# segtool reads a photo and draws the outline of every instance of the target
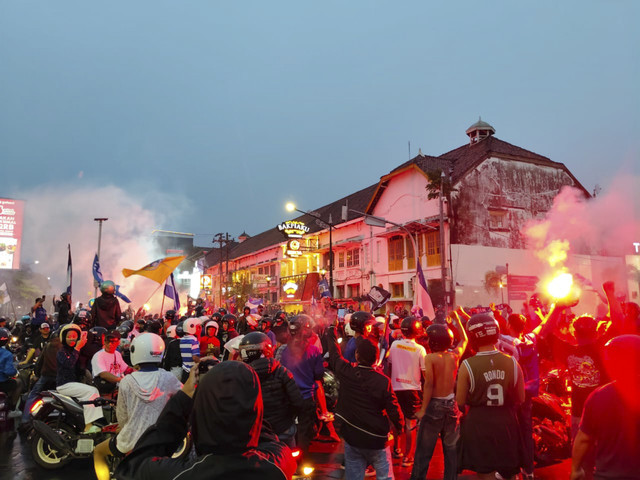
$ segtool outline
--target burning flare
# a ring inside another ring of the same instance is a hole
[[[547,293],[552,297],[558,299],[568,297],[572,293],[573,281],[573,277],[570,273],[564,272],[558,272],[546,286]]]

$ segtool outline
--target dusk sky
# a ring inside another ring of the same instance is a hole
[[[314,209],[370,185],[404,161],[419,152],[436,156],[469,142],[464,130],[481,117],[496,128],[496,137],[565,164],[589,192],[598,183],[605,192],[617,175],[638,175],[640,151],[640,5],[637,0],[596,1],[378,2],[374,1],[322,2],[109,1],[1,1],[0,9],[0,197],[26,198],[28,222],[30,196],[35,192],[52,191],[51,210],[64,210],[68,192],[85,192],[87,224],[94,229],[93,217],[119,215],[131,222],[130,211],[104,212],[112,198],[90,194],[115,185],[162,219],[153,227],[199,234],[195,243],[208,246],[215,232],[258,234],[289,217],[283,205],[291,199],[304,209]]]

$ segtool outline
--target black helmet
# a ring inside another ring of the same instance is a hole
[[[219,312],[216,312],[211,315],[211,318],[219,323],[222,319],[223,315]]]
[[[169,320],[173,320],[175,318],[176,312],[175,310],[167,310],[165,313],[165,319]]]
[[[224,316],[228,314],[228,312],[225,308],[221,307],[218,309],[218,313],[219,313]]]
[[[274,324],[276,325],[280,325],[284,324],[287,320],[287,316],[286,312],[280,310],[279,312],[278,310],[274,316]]]
[[[361,334],[370,333],[371,327],[375,322],[375,318],[371,313],[364,311],[359,311],[352,314],[349,322],[352,329],[356,332]],[[366,327],[369,326],[369,329]]]
[[[3,327],[1,328],[0,329],[0,347],[7,345],[11,336],[11,332],[7,329]]]
[[[163,323],[158,319],[154,319],[147,322],[145,331],[151,333],[158,335],[162,334],[163,327]]]
[[[91,343],[101,344],[102,342],[102,337],[107,333],[107,329],[103,327],[94,327],[89,330],[89,336]]]
[[[413,316],[408,316],[403,319],[400,326],[401,331],[403,335],[407,338],[415,338],[419,337],[424,334],[423,326],[421,320]]]
[[[133,329],[133,322],[130,320],[125,320],[119,325],[126,328],[127,328],[129,332]]]
[[[429,347],[432,352],[442,352],[452,347],[454,335],[453,334],[447,325],[437,324],[432,324],[427,328],[426,332],[428,336],[428,341]]]
[[[176,331],[175,329],[176,335],[179,339],[180,338],[184,336],[184,328],[183,330],[184,325],[184,321],[180,321],[176,326]]]
[[[575,334],[576,339],[580,341],[584,341],[595,340],[597,337],[597,330],[598,322],[592,315],[584,314],[577,318],[573,322],[573,327]]]
[[[259,321],[259,326],[261,329],[266,327],[270,329],[273,325],[274,323],[274,319],[268,316],[263,316]]]
[[[130,332],[130,329],[123,323],[116,328],[116,330],[121,336],[121,338],[127,338]]]
[[[242,360],[246,363],[250,363],[255,360],[262,357],[272,357],[272,345],[268,336],[264,333],[256,331],[246,334],[240,342],[239,349]]]
[[[305,314],[302,314],[295,317],[289,324],[289,331],[292,337],[300,334],[304,337],[308,337],[312,335],[313,322],[309,316]]]
[[[500,333],[498,324],[494,317],[487,314],[476,314],[469,319],[466,326],[469,336],[475,347],[495,344],[497,341]]]
[[[231,314],[224,314],[221,320],[222,323],[227,322],[228,324],[228,328],[235,328],[236,323],[237,319],[235,315]]]

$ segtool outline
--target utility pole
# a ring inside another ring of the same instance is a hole
[[[95,221],[99,222],[99,229],[98,242],[97,253],[98,261],[100,261],[101,242],[102,228],[102,223],[108,220],[108,218],[94,218],[94,222]],[[94,279],[94,298],[97,298],[97,294],[98,284]]]
[[[226,275],[228,275],[228,246],[231,240],[227,231],[225,234],[221,233],[217,233],[214,237],[212,243],[218,244],[219,260],[219,268],[218,272],[219,276],[219,300],[218,307],[222,307],[223,291],[223,250],[223,246],[227,247],[226,248]],[[225,285],[226,287],[226,280]]]
[[[445,312],[448,307],[448,297],[446,265],[445,235],[444,228],[444,185],[445,173],[441,172],[441,181],[439,199],[439,226],[440,230],[439,233],[440,249],[441,271],[441,279],[444,296],[444,300]]]

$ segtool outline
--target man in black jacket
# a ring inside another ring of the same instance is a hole
[[[269,423],[279,439],[291,447],[295,447],[295,437],[296,431],[295,418],[297,414],[304,406],[304,401],[291,372],[281,365],[279,361],[273,358],[273,346],[268,336],[262,332],[251,332],[244,336],[239,347],[241,358],[255,370],[259,377],[262,390],[264,409],[264,419]]]
[[[60,299],[57,303],[58,317],[58,321],[60,325],[68,324],[71,320],[70,312],[71,310],[71,305],[69,301],[69,297],[67,292],[63,292],[60,297]]]
[[[401,430],[404,420],[389,378],[371,367],[377,361],[378,347],[367,339],[358,343],[356,349],[356,367],[342,357],[336,340],[335,327],[327,330],[330,366],[340,381],[340,386],[336,417],[342,425],[340,433],[344,440],[345,464],[345,478],[363,478],[366,466],[370,463],[376,471],[376,479],[393,479],[391,452],[387,445],[390,419],[397,432]]]
[[[257,374],[248,366],[241,362],[229,361],[218,364],[201,377],[196,396],[197,368],[193,368],[183,388],[170,399],[156,423],[145,432],[129,455],[124,458],[116,470],[115,477],[119,479],[152,480],[166,480],[185,477],[194,480],[240,479],[271,480],[283,480],[292,478],[296,465],[290,449],[263,426],[263,405],[260,383]],[[187,433],[189,419],[197,457],[185,460],[170,458]]]
[[[115,285],[112,281],[108,280],[100,283],[101,296],[95,299],[94,303],[91,310],[94,326],[99,327],[103,327],[109,330],[113,330],[117,327],[122,315],[119,302],[115,295]]]

